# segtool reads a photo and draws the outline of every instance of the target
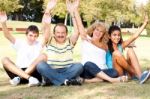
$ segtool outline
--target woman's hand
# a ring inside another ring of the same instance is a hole
[[[145,23],[148,23],[149,20],[148,15],[149,14],[145,13],[144,20]]]
[[[72,17],[74,17],[73,13],[74,13],[76,9],[77,11],[79,4],[79,0],[74,0],[72,3],[70,0],[66,0],[67,11],[71,14]]]

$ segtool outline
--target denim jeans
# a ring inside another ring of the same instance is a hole
[[[41,62],[37,65],[37,71],[46,79],[47,79],[53,84],[58,86],[63,84],[66,79],[69,79],[67,80],[78,77],[82,72],[83,70],[83,65],[79,63],[75,63],[71,65],[68,67],[56,69],[52,68],[53,67],[48,64],[46,64],[48,63],[43,61]]]
[[[84,65],[83,70],[84,68],[82,75],[81,73],[81,77],[88,79],[94,78],[98,73],[102,71],[109,76],[113,78],[117,77],[118,75],[117,71],[114,69],[101,69],[94,63],[90,62],[86,62]]]

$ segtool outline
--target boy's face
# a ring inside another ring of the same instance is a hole
[[[64,26],[57,26],[55,29],[55,33],[54,34],[55,38],[58,43],[64,43],[66,39],[67,36],[66,29]]]
[[[26,34],[28,43],[32,45],[37,39],[38,38],[38,34],[31,31],[29,31],[27,35]]]

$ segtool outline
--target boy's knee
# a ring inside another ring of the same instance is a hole
[[[9,58],[7,57],[5,57],[1,59],[2,64],[4,65],[8,64],[9,60]]]

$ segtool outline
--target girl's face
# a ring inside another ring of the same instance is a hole
[[[121,35],[120,31],[116,30],[111,33],[110,38],[112,42],[112,43],[117,44],[118,44],[121,39]]]
[[[103,28],[101,27],[96,27],[93,32],[93,38],[98,40],[102,39],[102,38],[104,34],[105,33]]]

